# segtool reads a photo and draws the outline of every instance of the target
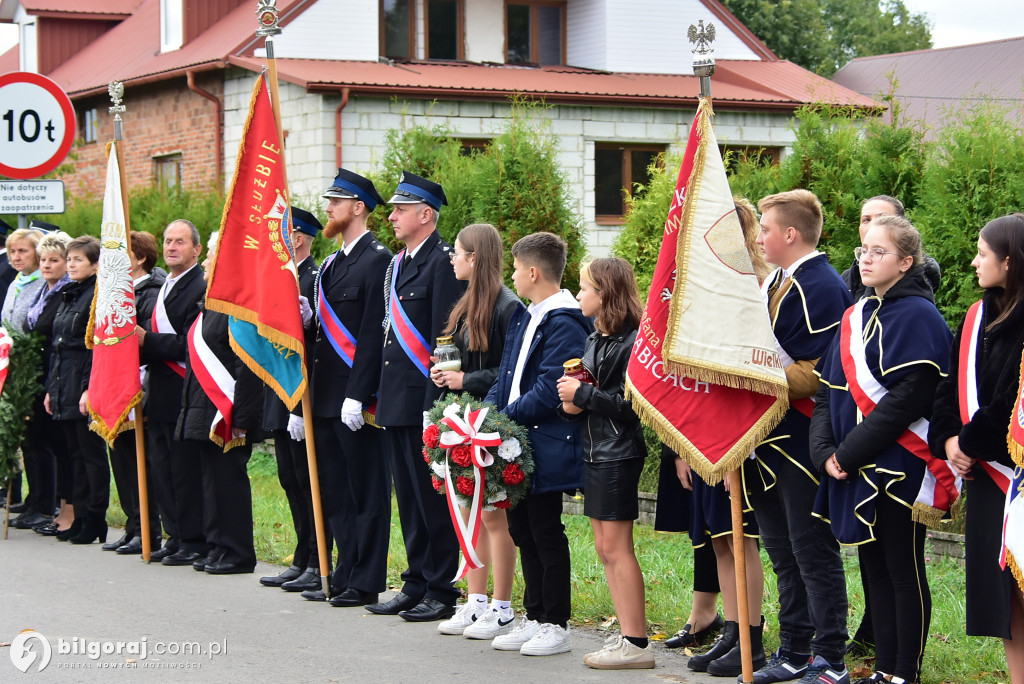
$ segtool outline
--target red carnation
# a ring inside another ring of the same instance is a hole
[[[523,482],[525,475],[516,463],[510,463],[503,469],[502,476],[504,482],[509,485],[517,485]]]
[[[507,499],[497,501],[493,503],[493,506],[498,509],[509,509],[511,506],[511,502]]]
[[[423,431],[423,441],[426,447],[431,448],[436,448],[439,443],[439,429],[436,424],[431,424]]]
[[[458,445],[453,447],[450,452],[452,460],[458,465],[462,467],[468,467],[471,463],[471,448],[466,445]]]
[[[456,487],[459,493],[468,496],[472,496],[474,491],[474,483],[473,479],[463,476],[458,476],[456,483]]]
[[[431,476],[432,484],[436,491],[441,492],[443,485],[441,480],[434,476]]]
[[[426,448],[424,448],[422,452],[423,457],[425,462],[428,464],[432,463],[431,462],[431,458]]]

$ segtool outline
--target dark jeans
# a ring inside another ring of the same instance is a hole
[[[449,605],[454,605],[459,594],[452,582],[458,568],[459,547],[446,502],[433,488],[429,469],[422,457],[422,430],[420,426],[387,427],[381,438],[391,466],[408,565],[402,575],[403,585],[402,592],[415,599],[429,597]]]
[[[524,606],[527,618],[543,623],[553,623],[565,627],[571,614],[571,567],[568,540],[561,520],[562,506],[562,491],[539,494],[528,494],[515,508],[508,510],[507,516],[510,534],[519,551],[524,584]]]
[[[339,418],[315,418],[315,438],[321,477],[324,514],[338,549],[338,563],[331,584],[375,594],[386,590],[387,555],[390,533],[391,504],[390,469],[381,444],[381,430],[366,424],[355,432],[345,426]]]
[[[875,669],[898,676],[910,682],[920,681],[922,660],[931,618],[931,597],[925,569],[924,554],[925,526],[912,520],[910,513],[905,506],[880,493],[877,500],[876,523],[873,528],[876,541],[860,545],[858,549],[861,571],[870,590],[869,596],[876,653]]]
[[[765,492],[760,475],[748,474],[744,481],[750,486],[749,499],[753,506],[763,545],[771,560],[777,579],[780,608],[778,617],[781,647],[798,652],[811,652],[837,664],[843,660],[847,638],[846,622],[848,605],[844,572],[839,546],[828,524],[811,514],[818,487],[805,471],[783,457],[775,469],[775,484]],[[747,468],[760,468],[757,460],[745,462]]]

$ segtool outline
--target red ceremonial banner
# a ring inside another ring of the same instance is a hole
[[[1009,453],[1018,467],[1024,467],[1024,356],[1022,356],[1017,399],[1014,405],[1014,409],[1010,421],[1008,440]]]

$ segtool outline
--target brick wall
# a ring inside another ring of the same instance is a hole
[[[124,122],[125,175],[129,186],[151,184],[154,174],[154,157],[180,151],[182,158],[182,184],[189,188],[209,185],[215,181],[215,151],[218,138],[218,123],[214,103],[187,89],[186,77],[182,76],[159,84],[127,88],[124,100],[127,111],[122,117]],[[97,115],[97,142],[83,144],[80,133],[75,149],[74,172],[63,176],[69,197],[86,194],[102,195],[106,169],[105,145],[113,136],[113,118],[108,112],[110,98],[105,95],[75,100],[76,115],[81,122],[86,110],[95,108]],[[197,86],[223,100],[224,84],[222,72],[213,72],[208,75],[197,74],[195,81]],[[234,158],[225,161],[225,172],[229,174]]]

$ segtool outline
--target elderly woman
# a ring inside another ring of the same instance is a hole
[[[92,351],[86,347],[85,338],[95,291],[100,244],[96,237],[86,236],[70,241],[67,250],[67,269],[71,282],[60,293],[61,301],[53,322],[52,351],[45,403],[46,409],[60,425],[66,440],[74,471],[74,488],[72,499],[75,510],[75,519],[68,531],[57,535],[58,539],[68,539],[77,544],[91,543],[95,539],[105,541],[107,529],[105,515],[108,503],[110,474],[103,441],[96,433],[89,430],[88,405],[88,384],[91,371]]]
[[[55,431],[50,417],[43,408],[43,398],[41,392],[34,406],[32,417],[28,424],[26,438],[22,448],[29,489],[25,510],[11,525],[20,529],[33,529],[37,527],[53,527],[56,531],[61,524],[54,525],[51,521],[55,504],[55,457],[64,458],[66,451],[63,439],[55,439]],[[66,271],[66,247],[71,239],[66,233],[54,232],[42,237],[36,248],[41,278],[35,282],[43,283],[31,298],[25,325],[29,331],[37,331],[43,335],[42,356],[44,375],[47,371],[50,353],[50,334],[53,318],[60,300],[57,294],[69,281]],[[64,529],[70,524],[71,512],[60,519]],[[19,298],[30,298],[23,290]]]
[[[42,236],[39,231],[27,229],[17,229],[6,238],[6,247],[9,263],[18,273],[6,292],[0,318],[5,324],[10,324],[20,331],[25,333],[28,311],[37,293],[44,285],[41,278],[37,248]]]

